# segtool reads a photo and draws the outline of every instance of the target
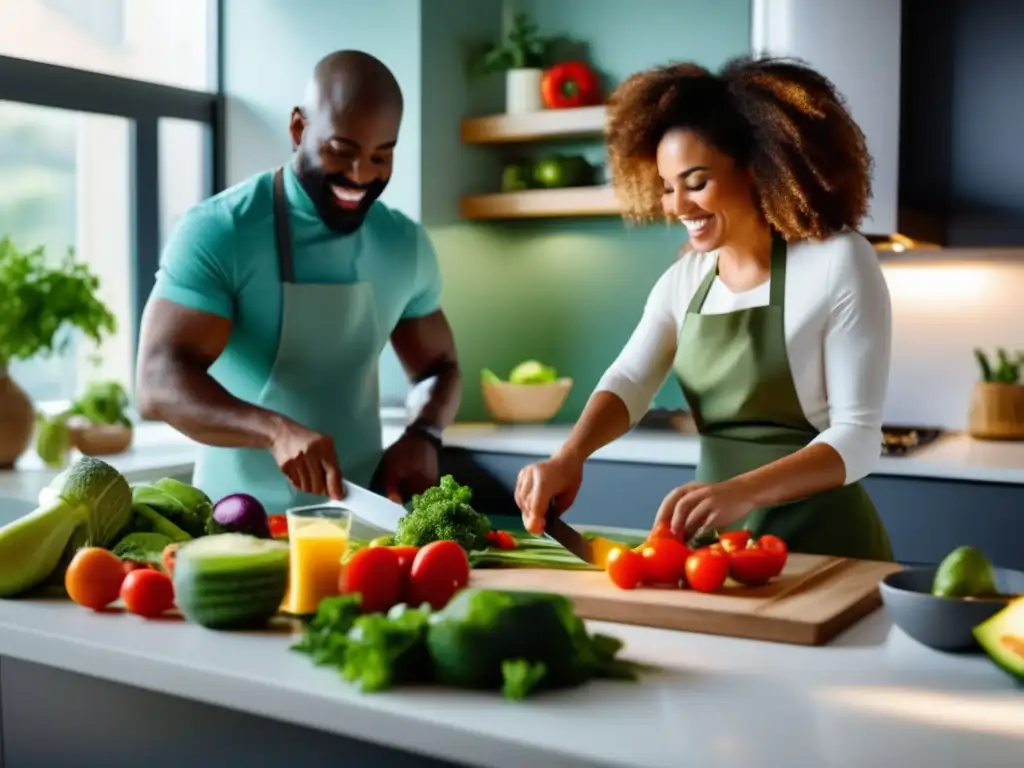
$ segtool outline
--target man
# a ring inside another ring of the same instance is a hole
[[[155,286],[143,316],[138,366],[137,399],[142,416],[165,421],[202,444],[193,482],[215,500],[235,491],[253,494],[272,512],[344,495],[341,477],[403,500],[437,483],[439,431],[453,420],[460,400],[460,378],[452,332],[440,305],[440,278],[434,250],[422,228],[378,199],[389,181],[404,103],[398,83],[385,65],[365,52],[341,51],[326,56],[316,66],[302,106],[292,110],[290,132],[295,153],[291,165],[259,174],[191,208],[166,244]],[[435,379],[429,399],[398,441],[383,451],[379,409],[378,359],[388,338],[413,382]]]

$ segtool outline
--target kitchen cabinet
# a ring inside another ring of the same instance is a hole
[[[377,768],[441,768],[457,764],[356,740],[296,724],[249,714],[153,690],[147,690],[8,657],[0,658],[0,740],[0,768],[145,765],[157,768],[186,765],[208,765],[219,762],[242,765],[328,765],[342,762],[348,766],[373,766]],[[302,710],[296,709],[295,720],[302,721]],[[158,689],[163,682],[155,678],[152,685]]]
[[[1024,486],[893,476],[871,476],[864,482],[889,532],[897,561],[907,564],[936,564],[956,546],[969,544],[981,548],[997,565],[1024,570]],[[648,527],[662,499],[674,487],[694,480],[694,466],[670,466],[593,460],[586,465],[583,486],[570,515],[575,523],[638,528]],[[512,495],[520,468],[543,457],[450,450],[446,452],[443,469],[474,489],[475,504],[481,511],[496,515],[519,515]]]

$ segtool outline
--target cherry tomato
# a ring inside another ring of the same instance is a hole
[[[131,572],[125,576],[120,592],[121,598],[129,612],[148,618],[156,617],[171,609],[174,604],[174,590],[170,577],[163,572],[152,569],[139,569]]]
[[[500,549],[514,549],[517,545],[514,537],[508,531],[493,530],[486,533],[486,539]]]
[[[453,541],[436,541],[421,547],[413,559],[409,577],[408,598],[407,602],[414,606],[427,602],[435,611],[445,606],[455,593],[466,586],[469,582],[470,566],[466,553],[459,544]]]
[[[615,549],[607,556],[606,571],[613,584],[622,589],[634,589],[642,583],[643,578],[644,558],[634,550],[622,547]]]
[[[368,547],[355,552],[340,571],[339,582],[339,591],[344,594],[359,593],[361,597],[360,606],[365,613],[383,613],[402,600],[402,575],[399,557],[395,551],[387,547]]]
[[[699,592],[715,592],[723,586],[729,574],[730,564],[730,558],[726,553],[710,548],[699,549],[687,559],[685,567],[686,580],[690,587]]]
[[[78,550],[65,571],[65,587],[69,596],[75,603],[94,610],[101,610],[118,599],[126,573],[125,567],[121,560],[110,551],[97,547],[88,547]]]
[[[723,550],[727,552],[732,552],[746,547],[751,537],[749,531],[742,530],[730,531],[720,533],[718,537],[718,542]]]
[[[784,555],[788,555],[788,547],[784,540],[774,535],[769,534],[760,537],[756,543],[758,548],[779,553]]]
[[[268,521],[270,533],[272,538],[288,538],[288,527],[286,515],[282,514],[268,516]]]
[[[642,578],[646,583],[670,583],[677,584],[684,576],[686,562],[691,553],[685,545],[674,539],[654,539],[645,545],[639,552],[643,559]]]

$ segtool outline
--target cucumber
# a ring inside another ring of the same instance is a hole
[[[176,553],[173,578],[177,605],[187,620],[207,628],[224,630],[257,628],[265,625],[278,611],[285,597],[289,574],[289,548],[287,543],[239,533],[228,533],[202,537],[182,544]]]

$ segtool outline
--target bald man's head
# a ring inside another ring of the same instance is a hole
[[[339,232],[352,232],[360,226],[373,202],[380,196],[391,176],[393,151],[397,142],[403,108],[401,89],[392,72],[379,60],[365,52],[346,50],[327,55],[317,63],[305,91],[303,105],[293,110],[290,127],[293,144],[297,151],[294,162],[296,174],[327,226]]]

